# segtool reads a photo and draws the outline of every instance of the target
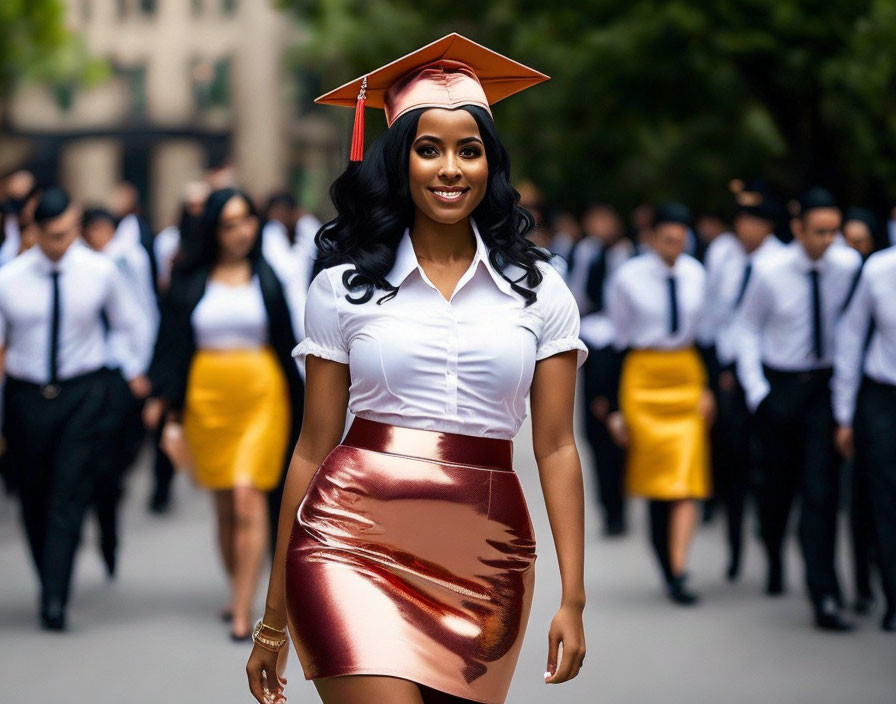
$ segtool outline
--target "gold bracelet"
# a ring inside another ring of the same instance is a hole
[[[287,642],[286,634],[286,630],[275,629],[271,627],[259,620],[255,625],[252,635],[253,641],[259,646],[274,652],[278,652]],[[265,636],[261,634],[262,629],[275,633],[279,636],[276,640]]]

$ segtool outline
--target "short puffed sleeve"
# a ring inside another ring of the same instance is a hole
[[[584,343],[579,339],[580,317],[574,297],[559,274],[549,264],[542,268],[544,279],[537,292],[537,299],[533,305],[541,321],[541,332],[538,336],[536,355],[536,361],[567,351],[577,350],[577,366],[581,366],[587,357],[588,351]]]
[[[349,363],[348,349],[342,330],[338,308],[338,300],[328,270],[323,270],[313,281],[308,291],[305,309],[304,327],[306,336],[293,351],[293,356],[298,358],[310,355],[345,364]]]

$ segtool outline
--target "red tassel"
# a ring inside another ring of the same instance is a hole
[[[355,162],[359,162],[363,160],[364,148],[365,114],[367,79],[366,76],[363,80],[361,89],[358,95],[355,114],[350,155],[350,161]]]

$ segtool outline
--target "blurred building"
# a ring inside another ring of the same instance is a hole
[[[259,200],[276,188],[290,187],[311,209],[322,205],[326,189],[340,161],[341,132],[310,108],[315,72],[295,73],[285,68],[286,51],[301,37],[301,28],[291,17],[273,8],[271,0],[66,0],[69,25],[83,35],[90,52],[110,62],[112,79],[84,90],[66,86],[21,85],[10,103],[9,121],[0,137],[0,149],[6,156],[2,167],[28,166],[44,180],[57,179],[85,203],[105,202],[114,183],[123,178],[136,184],[143,195],[145,208],[158,229],[175,220],[184,183],[202,176],[208,167],[231,161],[241,183]]]

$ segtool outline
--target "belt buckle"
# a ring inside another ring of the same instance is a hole
[[[43,385],[40,389],[40,392],[43,397],[48,400],[55,399],[59,394],[61,390],[59,384],[51,384]]]

